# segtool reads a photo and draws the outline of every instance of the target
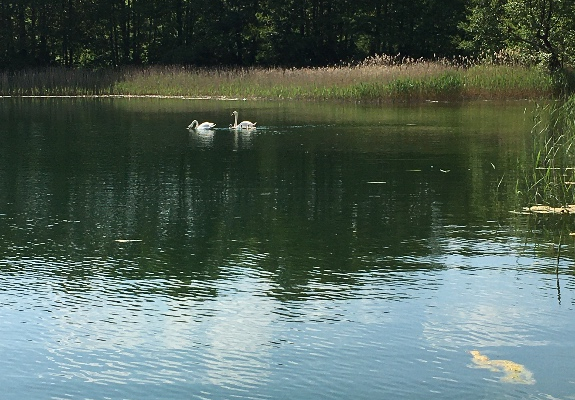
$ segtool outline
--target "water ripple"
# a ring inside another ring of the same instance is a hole
[[[280,292],[287,286],[279,271],[265,267],[269,255],[244,249],[239,252],[239,263],[228,260],[213,274],[170,275],[127,278],[112,272],[123,261],[96,258],[74,261],[57,258],[11,258],[0,261],[0,334],[4,339],[5,362],[0,362],[0,369],[7,371],[14,360],[22,360],[2,379],[23,382],[34,379],[43,390],[50,386],[51,398],[76,397],[92,385],[100,386],[102,395],[115,399],[114,390],[122,390],[128,398],[162,397],[162,393],[208,399],[230,397],[258,399],[288,397],[352,398],[391,394],[396,397],[419,397],[424,390],[432,397],[466,397],[482,386],[476,370],[464,374],[470,362],[469,349],[516,349],[500,356],[521,361],[519,349],[566,347],[564,333],[572,324],[557,306],[555,282],[532,267],[523,270],[508,262],[506,253],[495,260],[504,268],[493,268],[488,258],[477,264],[481,257],[457,252],[440,262],[432,257],[432,268],[424,268],[425,260],[410,255],[398,261],[417,266],[413,269],[397,268],[380,258],[381,268],[359,268],[350,273],[316,264],[298,284],[290,286],[295,296]],[[573,280],[565,280],[563,299],[568,301]],[[526,362],[539,380],[544,373]],[[290,383],[283,389],[273,382]],[[68,383],[74,383],[73,390],[64,389]],[[540,307],[531,307],[532,301],[537,301]]]

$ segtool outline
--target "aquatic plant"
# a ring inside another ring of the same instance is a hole
[[[528,370],[524,365],[508,360],[494,360],[481,353],[477,350],[470,351],[472,356],[473,366],[476,368],[484,368],[494,372],[499,372],[504,374],[500,379],[503,382],[517,384],[523,384],[532,385],[536,382],[531,371]]]
[[[575,202],[575,95],[560,103],[554,102],[538,107],[534,112],[534,123],[531,133],[533,138],[532,157],[531,161],[525,168],[522,180],[518,180],[517,193],[521,196],[523,205],[536,206],[524,209],[524,211],[539,213],[572,213],[572,206]]]
[[[0,72],[0,95],[136,95],[140,96],[153,95],[170,96],[326,100],[363,101],[377,102],[381,101],[542,98],[549,98],[553,93],[553,80],[539,68],[481,60],[473,60],[462,57],[453,59],[415,60],[398,56],[373,56],[357,64],[315,68],[226,68],[154,67],[94,71],[78,69],[55,68],[24,71],[16,73]]]

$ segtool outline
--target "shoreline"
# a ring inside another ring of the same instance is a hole
[[[245,98],[222,96],[192,96],[170,95],[140,95],[118,94],[107,94],[97,95],[0,95],[0,99],[96,99],[159,99],[219,101],[256,101],[279,102],[328,102],[342,104],[388,104],[392,103],[401,104],[415,104],[444,103],[442,104],[457,103],[490,102],[521,102],[554,101],[558,99],[543,96],[535,98],[521,98],[513,97],[505,98],[501,97],[487,98],[465,98],[446,100],[437,100],[429,99],[425,100],[417,99],[380,99],[376,101],[360,100],[324,99],[294,98],[274,98],[276,99],[256,97]]]
[[[104,94],[100,95],[95,94],[91,95],[0,95],[0,98],[160,98],[173,99],[196,100],[220,100],[225,101],[234,100],[232,101],[246,100],[248,99],[233,98],[229,98],[225,96],[187,96],[165,95],[141,95],[119,94]]]

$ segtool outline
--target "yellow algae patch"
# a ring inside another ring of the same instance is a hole
[[[473,357],[472,360],[476,368],[485,368],[491,371],[504,373],[504,376],[500,378],[502,382],[521,384],[534,384],[535,382],[532,372],[527,369],[523,365],[507,360],[492,360],[482,354],[477,350],[469,351]]]
[[[536,205],[529,207],[525,207],[521,210],[525,213],[549,214],[575,214],[575,205],[568,205],[561,207],[554,207],[543,205]]]

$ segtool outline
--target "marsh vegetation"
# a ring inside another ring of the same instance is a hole
[[[21,71],[13,73],[5,72],[0,75],[0,95],[21,95],[127,95],[137,96],[156,95],[169,96],[323,100],[356,101],[401,101],[494,99],[531,99],[548,98],[554,93],[553,77],[540,68],[523,66],[517,63],[475,62],[464,59],[417,60],[387,56],[369,57],[359,64],[311,68],[206,68],[166,66],[158,66],[90,71],[85,69],[66,69],[61,67]]]

